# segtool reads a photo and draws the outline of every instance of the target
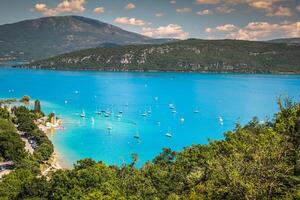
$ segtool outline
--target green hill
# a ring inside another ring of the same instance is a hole
[[[117,71],[186,71],[209,72],[234,72],[257,73],[300,73],[300,45],[293,44],[231,40],[210,40],[190,39],[183,41],[179,41],[171,43],[155,45],[136,45],[122,46],[111,48],[98,48],[83,50],[61,55],[52,58],[31,63],[23,67],[47,69],[72,70],[94,70]]]

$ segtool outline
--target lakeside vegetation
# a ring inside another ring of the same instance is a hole
[[[179,152],[175,152],[167,148],[160,154],[140,168],[134,167],[139,157],[134,153],[132,157],[132,163],[118,167],[114,166],[109,166],[102,162],[97,162],[91,159],[80,160],[74,165],[74,169],[66,170],[59,170],[45,177],[41,175],[37,167],[31,167],[33,162],[35,166],[47,159],[53,150],[51,142],[45,142],[47,148],[36,149],[33,156],[25,155],[22,151],[22,145],[17,137],[12,141],[15,145],[1,146],[1,151],[6,150],[20,160],[19,164],[15,171],[4,177],[0,182],[0,199],[115,199],[196,199],[300,199],[300,103],[294,103],[288,100],[283,103],[279,101],[280,112],[276,114],[273,120],[261,123],[255,118],[244,126],[237,124],[235,130],[225,133],[225,139],[218,141],[210,141],[208,145],[193,145]],[[16,123],[21,131],[25,131],[42,141],[47,139],[42,133],[38,133],[32,122],[35,116],[33,112],[24,107],[14,108],[15,118],[8,115],[1,109],[0,133],[8,137],[12,137],[13,127],[12,122]],[[5,159],[13,159],[5,156],[5,154],[0,155]]]
[[[53,144],[48,138],[44,132],[40,131],[33,121],[38,118],[44,113],[40,112],[35,112],[35,110],[31,110],[24,106],[16,106],[11,109],[11,112],[8,111],[7,107],[1,108],[0,106],[0,161],[13,161],[16,167],[16,172],[20,169],[29,170],[36,175],[40,173],[40,165],[48,160],[52,154],[54,150]],[[36,143],[36,147],[34,148],[33,155],[25,151],[25,145],[21,138],[22,137],[32,140]],[[8,102],[7,100],[2,102]],[[1,195],[1,188],[0,193]]]
[[[300,73],[300,44],[277,43],[233,40],[211,40],[189,39],[187,40],[158,45],[133,45],[110,48],[98,48],[83,50],[61,55],[47,59],[34,62],[21,67],[64,70],[89,70],[112,71],[183,71],[206,72],[230,72],[253,73]]]

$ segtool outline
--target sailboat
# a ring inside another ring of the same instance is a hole
[[[199,113],[199,110],[197,106],[196,109],[194,111],[195,114]]]
[[[170,138],[172,137],[172,134],[170,130],[168,130],[168,131],[165,135]]]
[[[83,109],[82,112],[80,116],[83,117],[85,117],[85,113]]]
[[[219,117],[219,122],[222,126],[224,123],[223,124],[224,120],[223,119],[220,115]]]
[[[107,130],[110,132],[112,130],[112,126],[108,125],[110,126],[107,126]]]
[[[170,103],[169,106],[170,109],[175,109],[175,108],[174,104]]]
[[[102,112],[97,109],[95,113],[95,114],[100,115],[101,113]]]
[[[140,139],[140,136],[138,132],[134,135],[135,140],[136,139]]]

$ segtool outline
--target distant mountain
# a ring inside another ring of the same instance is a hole
[[[226,40],[209,40],[189,39],[189,40],[157,45],[135,45],[123,46],[112,48],[98,48],[83,50],[57,56],[52,58],[31,63],[25,67],[48,69],[77,70],[95,70],[118,71],[186,71],[209,72],[231,72],[254,73],[300,73],[300,46],[281,43],[258,42],[252,41]]]
[[[105,46],[105,44],[110,44],[109,47],[130,44],[153,44],[169,42],[169,39],[153,39],[142,35],[127,31],[115,26],[96,20],[78,16],[60,16],[58,17],[47,17],[23,21],[11,24],[0,25],[0,60],[4,61],[16,59],[39,59],[77,50],[89,48]]]
[[[296,44],[300,44],[300,38],[279,38],[281,39],[276,39],[268,41],[268,42],[277,43],[283,43]]]

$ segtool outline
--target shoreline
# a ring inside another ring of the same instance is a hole
[[[180,73],[211,74],[245,74],[249,75],[253,74],[258,75],[300,75],[300,72],[286,71],[288,72],[274,71],[251,71],[247,72],[243,71],[207,71],[199,70],[201,71],[187,70],[138,70],[110,69],[105,69],[85,68],[77,68],[75,69],[71,67],[67,67],[63,69],[52,67],[31,67],[20,65],[9,65],[11,66],[7,66],[7,67],[15,69],[39,70],[51,71],[55,71],[80,72],[93,72],[124,73]]]

